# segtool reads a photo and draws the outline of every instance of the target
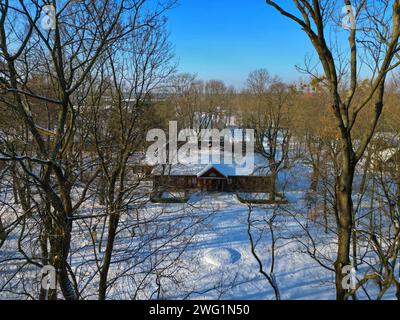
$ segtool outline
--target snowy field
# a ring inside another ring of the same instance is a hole
[[[192,260],[194,271],[188,274],[197,293],[190,296],[191,298],[202,299],[274,299],[274,294],[266,279],[258,272],[258,265],[250,250],[249,238],[247,232],[248,207],[240,203],[233,194],[221,194],[215,195],[202,195],[199,201],[205,204],[212,201],[218,204],[218,211],[210,218],[209,227],[199,235],[196,244],[192,246],[186,255],[187,259]],[[334,299],[335,292],[332,274],[326,272],[314,261],[302,252],[301,246],[296,241],[282,241],[278,246],[276,259],[275,272],[283,299]],[[281,215],[277,224],[278,232],[283,235],[298,237],[299,225],[287,215]],[[270,260],[269,253],[270,247],[269,236],[262,238],[257,250],[260,256],[267,256],[263,261],[267,270],[269,268]],[[258,206],[253,213],[253,219],[263,218],[270,208]],[[297,195],[296,191],[289,195],[293,201]],[[179,295],[173,298],[183,297]]]
[[[111,299],[137,298],[142,299],[155,298],[154,293],[158,287],[154,278],[139,290],[133,284],[144,280],[147,269],[163,271],[159,281],[161,289],[157,292],[158,298],[173,299],[274,299],[273,292],[267,281],[258,271],[258,265],[250,250],[249,238],[247,232],[249,207],[245,204],[240,203],[234,193],[193,193],[187,204],[158,204],[146,203],[132,209],[129,215],[121,221],[121,231],[117,239],[111,273],[117,280],[110,288],[108,295]],[[297,219],[302,217],[302,192],[293,189],[286,194],[290,202],[284,211],[272,205],[254,206],[252,213],[251,220],[261,220],[275,210],[278,214],[278,219],[275,224],[277,233],[292,240],[277,241],[275,273],[283,299],[334,299],[333,274],[324,270],[305,253],[295,238],[301,234],[299,224],[286,211],[300,210]],[[79,221],[74,224],[70,263],[75,272],[85,299],[96,299],[95,253],[100,256],[98,248],[99,238],[94,244],[89,235],[96,222]],[[16,277],[22,277],[30,285],[37,288],[40,277],[38,267],[25,266],[17,245],[18,233],[11,235],[11,241],[7,241],[0,252],[2,270],[0,299],[19,297],[6,291],[15,291],[19,281],[9,278],[18,267],[25,270]],[[270,239],[267,232],[261,238],[257,251],[268,269],[270,261]],[[101,211],[101,206],[87,203],[81,214],[91,214]],[[167,270],[160,266],[169,263],[174,266]],[[158,268],[153,266],[159,256],[161,261]],[[4,261],[10,258],[10,263],[5,266]],[[145,239],[148,234],[157,235]],[[140,225],[134,222],[141,220]],[[134,297],[131,290],[135,291]]]
[[[335,299],[334,273],[321,266],[320,262],[331,269],[335,256],[336,246],[334,232],[324,233],[321,218],[308,219],[304,197],[309,183],[309,168],[299,164],[287,172],[282,172],[279,177],[279,189],[283,191],[289,203],[280,205],[253,205],[249,216],[249,206],[240,202],[234,193],[192,193],[186,204],[157,204],[148,202],[146,197],[138,197],[137,206],[128,208],[128,214],[121,218],[109,280],[110,284],[107,294],[108,299],[275,299],[274,292],[265,277],[260,274],[258,264],[251,251],[248,230],[248,218],[252,223],[251,233],[257,242],[256,252],[262,261],[265,270],[269,271],[271,263],[271,236],[266,223],[271,216],[276,216],[273,223],[276,243],[274,272],[282,299]],[[31,250],[30,243],[34,242],[36,235],[28,232],[21,242],[23,251],[19,248],[17,240],[20,236],[16,230],[5,243],[0,252],[0,299],[19,298],[33,298],[23,292],[37,292],[40,281],[40,268],[31,264],[27,264],[22,252],[32,258],[39,253]],[[98,270],[95,262],[102,257],[104,250],[98,250],[106,235],[101,239],[101,220],[92,219],[75,221],[69,262],[74,272],[83,299],[97,299]],[[79,214],[88,215],[102,212],[102,207],[89,200]],[[93,228],[97,231],[95,240],[91,237]],[[312,243],[308,235],[312,235],[317,241]],[[330,217],[329,225],[334,225],[334,219]],[[391,299],[393,292],[389,291],[387,297]],[[363,202],[367,207],[367,197]],[[361,291],[359,298],[364,298]]]

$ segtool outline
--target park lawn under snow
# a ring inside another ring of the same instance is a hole
[[[248,206],[239,202],[235,193],[193,193],[187,204],[157,204],[149,203],[145,205],[145,220],[157,219],[157,228],[162,229],[165,222],[174,226],[193,226],[194,230],[190,229],[190,233],[193,237],[181,256],[179,264],[185,267],[174,273],[174,277],[181,282],[179,286],[167,281],[163,285],[162,298],[167,299],[274,299],[273,291],[267,281],[258,271],[259,267],[251,253],[249,239],[247,233]],[[296,241],[281,240],[277,245],[275,273],[280,288],[282,299],[333,299],[335,293],[332,274],[322,268],[305,253],[300,253],[302,249]],[[94,259],[89,233],[84,229],[83,222],[76,222],[74,228],[70,259],[70,263],[76,274],[78,282],[84,283],[94,269]],[[110,279],[117,275],[124,269],[125,261],[135,260],[135,273],[144,272],[149,262],[139,264],[140,260],[147,252],[146,246],[135,242],[128,227],[117,240],[114,251],[114,260],[120,260],[120,264],[113,264],[110,270]],[[301,232],[299,225],[289,215],[279,214],[276,232],[289,238],[296,236]],[[111,287],[108,297],[112,299],[129,299],[130,283],[129,279],[124,279]],[[265,269],[269,270],[270,254],[270,241],[269,234],[266,232],[256,249],[265,264]],[[274,209],[273,205],[254,206],[252,220],[262,219]],[[286,194],[291,203],[284,206],[291,206],[291,210],[296,210],[294,206],[299,205],[299,213],[302,209],[301,192],[291,191]],[[2,249],[0,259],[5,258],[3,254],[17,252],[16,241],[8,241]],[[95,281],[86,290],[85,299],[96,299]],[[181,245],[178,240],[176,248],[173,241],[169,243],[163,250],[172,252],[182,250]],[[29,268],[23,272],[32,271],[32,276],[37,286],[39,269]],[[87,205],[81,214],[89,214],[101,207]],[[147,294],[140,294],[135,298],[146,299],[150,297],[154,287],[149,287]],[[0,291],[1,299],[16,297]],[[130,217],[124,217],[119,226],[124,228]],[[203,216],[204,220],[199,226],[192,220]],[[9,265],[9,272],[19,267],[14,262]],[[182,215],[189,215],[186,220],[182,220]],[[136,256],[129,256],[131,252],[135,252]],[[257,236],[257,229],[252,232]],[[188,214],[188,207],[192,211]],[[167,233],[173,233],[172,229]],[[18,239],[16,234],[13,238]]]
[[[257,262],[251,253],[247,229],[248,207],[237,200],[234,194],[201,195],[199,202],[206,204],[212,202],[218,206],[218,211],[210,218],[209,227],[203,234],[199,234],[198,238],[185,255],[185,259],[193,260],[194,271],[187,275],[196,291],[190,298],[203,299],[274,299],[273,291],[264,277],[258,272],[259,268]],[[301,248],[297,242],[283,241],[278,244],[276,259],[275,272],[283,299],[333,299],[335,294],[334,285],[332,274],[323,269],[306,254],[300,252]],[[288,216],[280,216],[280,224],[277,228],[281,234],[291,235],[299,233],[299,225]],[[270,240],[267,235],[257,248],[260,257],[264,257],[265,269],[269,271],[270,255]],[[264,206],[258,206],[253,213],[253,219],[263,217],[268,207]],[[290,195],[293,200],[297,197],[298,193],[294,192]],[[176,295],[170,298],[182,298],[182,296]]]
[[[163,299],[275,299],[274,293],[266,278],[260,274],[258,263],[251,253],[248,232],[248,218],[249,206],[240,202],[234,193],[193,193],[187,204],[153,204],[152,209],[158,211],[162,207],[172,209],[179,217],[179,212],[185,212],[185,208],[190,207],[194,216],[206,216],[205,221],[197,230],[192,242],[185,250],[180,259],[186,268],[176,276],[185,286],[178,287],[166,285],[163,289]],[[251,220],[255,222],[251,232],[256,240],[260,234],[259,228],[267,227],[263,219],[271,216],[274,211],[278,214],[275,223],[275,234],[278,239],[277,242],[274,273],[279,287],[282,299],[335,299],[334,273],[322,267],[318,262],[311,258],[304,245],[310,245],[309,239],[305,234],[304,225],[317,241],[316,250],[320,260],[332,269],[336,254],[336,240],[333,234],[325,235],[321,223],[322,216],[314,222],[307,219],[307,209],[304,202],[305,190],[308,190],[310,168],[298,162],[291,170],[280,173],[278,183],[280,190],[286,190],[285,195],[289,204],[277,205],[252,205]],[[269,271],[271,259],[271,240],[269,231],[265,228],[256,249],[264,265],[264,270]],[[358,298],[366,298],[360,290]],[[369,202],[368,197],[363,200],[366,206]],[[359,177],[354,182],[358,183]],[[335,224],[331,219],[330,224]],[[371,291],[371,285],[367,286]]]
[[[153,283],[146,287],[136,296],[132,296],[132,291],[135,286],[132,281],[133,276],[138,277],[143,271],[143,280],[149,266],[159,263],[157,256],[163,255],[165,265],[177,258],[180,266],[168,268],[165,279],[161,279],[162,289],[159,298],[168,299],[274,299],[274,293],[266,278],[260,274],[258,263],[251,253],[249,238],[247,233],[249,205],[240,203],[235,193],[192,193],[187,204],[158,204],[146,202],[135,211],[132,207],[121,220],[120,225],[121,230],[116,240],[113,258],[115,262],[110,268],[110,279],[119,276],[123,279],[115,282],[109,289],[108,299],[153,299],[156,288]],[[251,220],[255,222],[252,230],[254,238],[258,239],[261,228],[267,226],[263,219],[270,217],[275,210],[277,217],[275,223],[275,234],[278,238],[277,242],[274,273],[279,287],[282,299],[335,299],[334,274],[321,266],[309,256],[304,246],[308,241],[303,228],[305,224],[318,240],[317,248],[319,256],[325,255],[325,262],[334,261],[336,248],[334,236],[324,234],[322,227],[318,222],[306,222],[306,210],[303,198],[309,184],[308,177],[309,169],[300,163],[290,171],[282,173],[279,177],[280,189],[284,189],[288,204],[279,205],[252,205]],[[88,229],[84,220],[74,223],[70,262],[78,281],[81,285],[88,281],[84,298],[89,299],[96,299],[96,280],[89,281],[95,272],[95,262]],[[268,273],[271,260],[270,250],[271,244],[270,234],[266,228],[257,245],[257,252],[264,263],[264,268]],[[0,260],[7,259],[6,254],[18,254],[17,241],[7,241],[0,253]],[[96,204],[86,203],[80,214],[90,214],[102,208]],[[8,267],[0,271],[4,274],[19,267],[14,260]],[[0,292],[0,299],[15,297],[6,292]],[[158,245],[157,254],[152,256],[151,250]],[[176,282],[168,281],[168,276],[173,276]],[[132,229],[135,219],[141,222]],[[190,240],[184,244],[179,240],[185,238]],[[31,272],[36,274],[36,285],[38,269]],[[155,234],[154,239],[148,238],[151,234]],[[17,233],[11,237],[17,239]],[[137,236],[140,231],[142,236]],[[127,271],[132,272],[132,276]]]

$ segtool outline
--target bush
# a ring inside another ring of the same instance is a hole
[[[275,199],[275,201],[268,199],[258,199],[244,198],[240,196],[238,192],[236,192],[236,195],[238,199],[241,203],[248,204],[287,204],[287,200],[281,194],[277,194],[277,196],[281,197],[281,199]]]
[[[150,197],[150,201],[153,203],[187,203],[189,199],[189,197],[188,192],[185,192],[185,197],[179,198],[178,197],[164,198],[162,196],[163,192],[160,192]]]

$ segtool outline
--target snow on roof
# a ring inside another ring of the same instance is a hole
[[[223,152],[221,152],[221,163],[216,163],[212,161],[212,157],[211,154],[209,163],[201,163],[201,157],[196,161],[186,164],[160,165],[156,166],[153,171],[153,175],[186,176],[200,176],[212,168],[214,168],[226,177],[233,176],[265,176],[269,175],[269,168],[266,159],[259,154],[254,154],[254,166],[247,166],[246,163],[239,164],[234,162],[236,161],[232,156],[232,163],[224,163],[223,156]],[[202,151],[198,150],[200,154]]]
[[[396,148],[389,148],[379,152],[378,155],[379,160],[386,162],[390,160],[398,151],[398,149]]]
[[[226,177],[234,175],[230,171],[228,166],[224,165],[213,164],[209,164],[197,174],[197,177],[200,177],[206,173],[213,168],[215,169],[224,176]]]
[[[131,165],[151,165],[147,162],[146,155],[144,152],[134,152],[129,156],[128,161],[128,163]]]
[[[400,150],[398,149],[400,148],[388,148],[381,151],[379,151],[371,155],[371,161],[369,165],[372,168],[380,164],[387,163],[392,160],[396,160],[399,155]],[[365,156],[360,160],[359,164],[361,167],[366,165],[366,156]]]
[[[154,168],[152,174],[158,176],[162,175],[169,176],[196,176],[198,172],[202,170],[203,169],[205,165],[189,164],[190,165],[182,164],[176,164],[174,165],[159,165]]]

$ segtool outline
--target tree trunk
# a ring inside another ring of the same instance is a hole
[[[14,161],[11,166],[12,183],[13,187],[13,192],[14,200],[15,204],[19,204],[18,187],[17,181],[18,179],[16,172],[16,166]]]
[[[106,226],[107,222],[107,215],[106,217],[105,215],[104,220],[102,223],[102,227],[99,241],[98,245],[98,249],[101,254],[102,250],[102,247],[104,236]]]
[[[358,270],[357,263],[357,238],[356,219],[356,215],[355,210],[353,210],[352,217],[352,225],[353,223],[352,232],[352,250],[353,264],[356,271]]]
[[[70,246],[70,241],[72,226],[71,222],[66,221],[64,227],[56,229],[57,235],[51,242],[51,263],[57,271],[57,281],[61,289],[63,295],[66,300],[78,300],[78,296],[76,292],[68,275],[67,263],[67,259],[69,254]],[[50,290],[49,295],[55,294],[51,292],[56,290]]]
[[[39,241],[42,259],[41,260],[43,266],[48,265],[49,263],[48,242],[48,238],[46,234],[45,228],[44,225],[40,231]],[[49,291],[42,287],[41,288],[39,296],[39,300],[47,300],[49,297],[48,292]],[[45,275],[43,273],[42,277],[42,281]],[[50,215],[46,214],[45,216],[46,218]],[[44,208],[47,209],[47,208],[48,207]]]
[[[369,230],[371,236],[374,232],[375,228],[374,209],[374,205],[375,189],[375,180],[373,177],[372,181],[372,185],[370,199],[370,205],[369,212],[370,210],[369,221]]]
[[[121,164],[119,168],[115,171],[112,179],[108,189],[108,204],[110,207],[110,215],[108,224],[107,239],[107,243],[102,265],[100,271],[99,292],[98,296],[99,300],[105,300],[106,297],[108,274],[113,252],[115,238],[117,233],[118,226],[121,213],[122,203],[122,197],[124,189],[125,168],[126,162],[128,158],[128,153],[124,153],[122,157]],[[118,190],[116,190],[116,185],[119,181]]]
[[[1,247],[1,242],[2,244],[4,240],[5,242],[6,236],[6,232],[1,220],[1,216],[0,219],[0,249]]]
[[[101,174],[99,178],[99,201],[100,205],[105,205],[106,203],[106,186],[107,182],[104,176],[104,174]]]
[[[324,217],[324,228],[325,234],[328,234],[328,198],[327,200],[328,194],[328,188],[326,184],[324,187],[323,205],[323,207],[324,213],[323,211]]]
[[[272,165],[270,165],[271,175],[271,187],[270,192],[271,190],[270,196],[270,200],[273,202],[275,202],[276,198],[276,191],[277,175],[277,171],[274,164]]]
[[[342,171],[337,180],[336,193],[338,208],[338,245],[337,258],[335,263],[336,283],[336,296],[337,300],[344,300],[346,297],[346,290],[343,286],[343,281],[345,274],[343,274],[343,268],[350,265],[350,249],[352,228],[353,224],[352,217],[353,212],[352,193],[352,187],[354,175],[354,168],[351,162],[351,157],[349,153],[343,155]]]
[[[396,283],[396,296],[397,300],[400,300],[400,283]]]
[[[119,212],[113,211],[110,215],[108,227],[108,236],[106,248],[104,256],[103,264],[100,273],[99,287],[98,300],[105,300],[106,298],[107,284],[109,268],[110,267],[113,250],[115,237],[119,221]]]
[[[316,165],[312,165],[313,169],[311,177],[310,190],[314,195],[316,193],[318,189],[319,179],[319,174],[318,169]]]

